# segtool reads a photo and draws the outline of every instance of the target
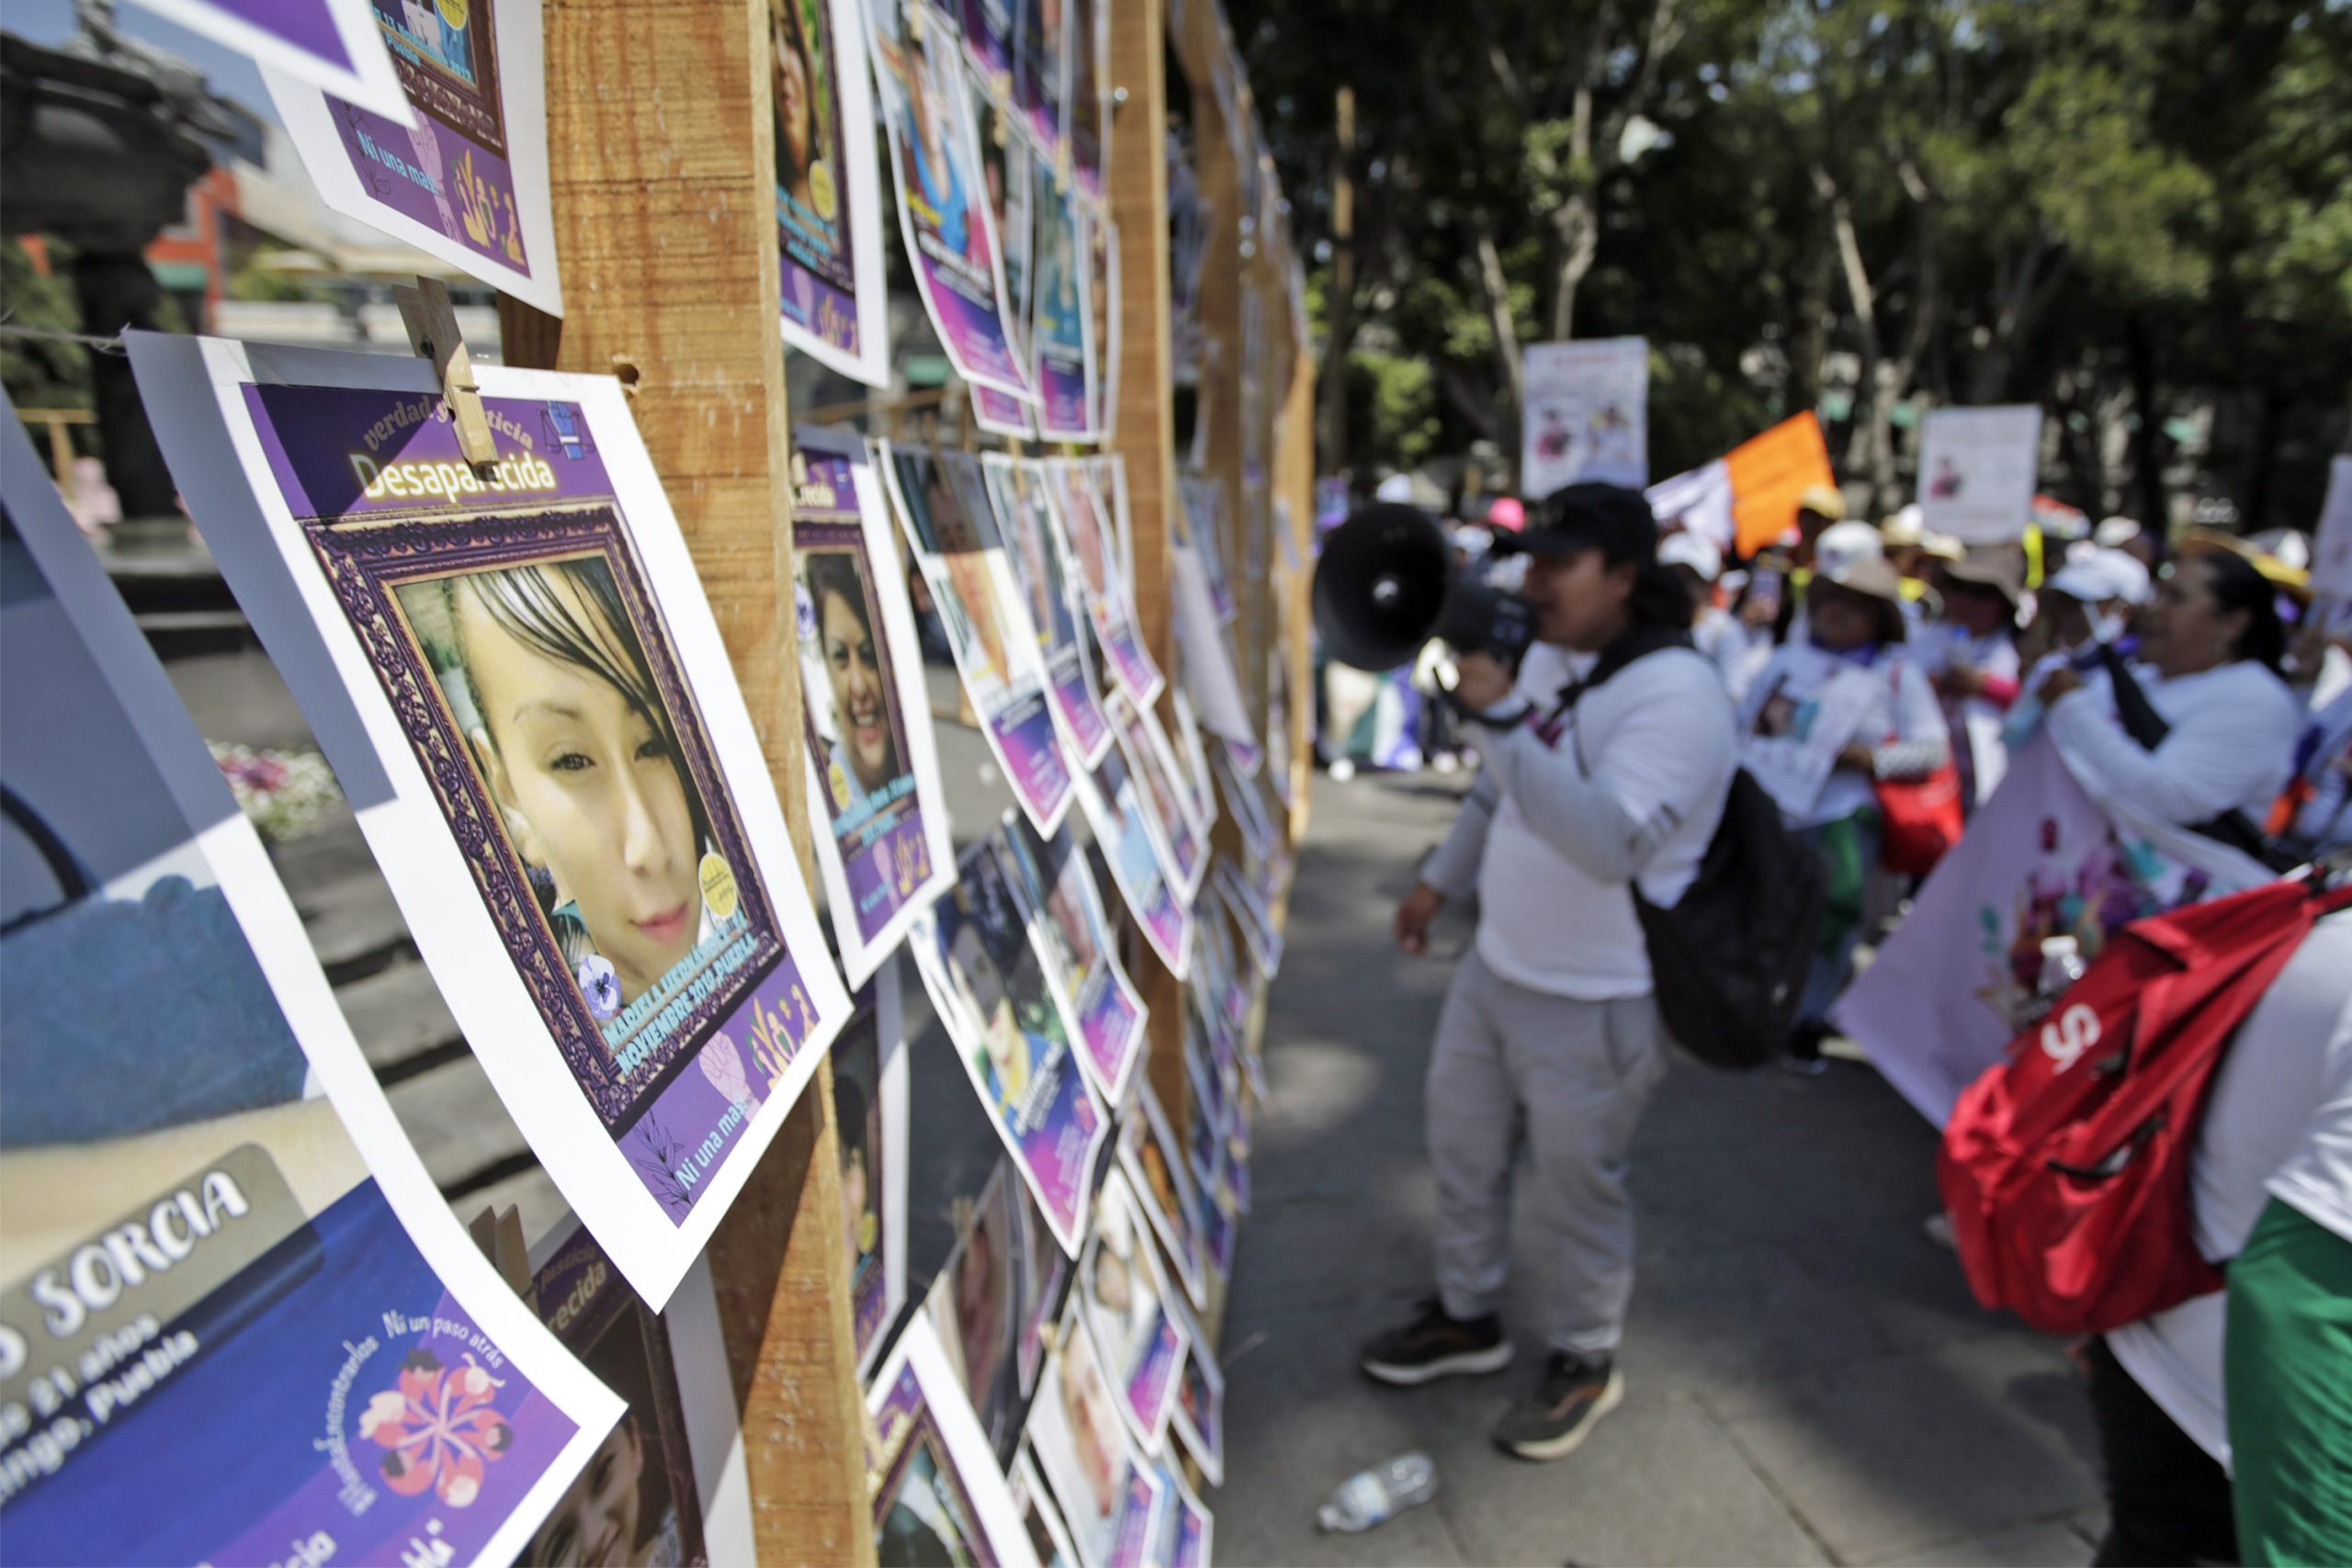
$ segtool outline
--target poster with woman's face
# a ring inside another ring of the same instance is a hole
[[[1148,1224],[1123,1172],[1115,1168],[1108,1173],[1095,1200],[1095,1225],[1079,1262],[1075,1293],[1083,1321],[1106,1373],[1119,1391],[1121,1411],[1146,1453],[1159,1453],[1175,1401],[1188,1340],[1165,1304],[1170,1292]]]
[[[373,16],[410,110],[400,119],[331,96],[301,77],[265,69],[271,97],[292,144],[328,208],[407,243],[548,314],[562,315],[562,297],[554,241],[548,162],[540,8],[526,0],[372,0]]]
[[[1025,368],[1029,364],[1027,338],[1032,280],[1034,151],[1022,118],[967,60],[967,77],[982,173],[996,232],[1002,245],[1008,326],[1017,359]],[[1026,439],[1036,434],[1033,401],[988,387],[972,388],[974,415],[984,431]]]
[[[877,163],[869,126],[872,115],[864,20],[857,0],[768,0],[768,34],[775,153],[775,213],[780,257],[782,329],[787,346],[806,352],[835,371],[870,385],[888,385],[888,332]]]
[[[1147,1009],[1117,956],[1116,943],[1083,849],[1067,829],[1044,841],[1018,821],[1005,829],[1012,864],[1025,906],[1046,917],[1035,922],[1048,950],[1048,978],[1068,1015],[1078,1019],[1083,1063],[1107,1104],[1122,1104],[1142,1052]]]
[[[976,1091],[1052,1226],[1061,1249],[1074,1257],[1087,1227],[1088,1183],[1097,1154],[1109,1131],[1109,1120],[1080,1067],[1045,977],[1042,952],[996,856],[985,841],[966,853],[956,889],[927,911],[911,939],[920,973]]]
[[[0,1246],[0,1448],[11,1562],[277,1562],[293,1543],[326,1539],[355,1562],[393,1558],[412,1537],[434,1535],[459,1557],[510,1560],[596,1450],[620,1407],[542,1328],[464,1235],[399,1125],[334,999],[295,910],[186,710],[12,418],[0,433],[0,1183],[8,1209]]]
[[[1089,197],[1099,201],[1103,193],[1103,173],[1107,161],[1109,130],[1107,8],[1102,0],[1065,0],[1069,19],[1068,51],[1069,69],[1066,119],[1069,165],[1076,184]]]
[[[851,1262],[851,1310],[861,1372],[867,1371],[907,1294],[905,1243],[909,1111],[907,1059],[897,964],[888,958],[855,999],[855,1009],[831,1049],[845,1256]]]
[[[985,185],[956,24],[925,0],[865,0],[879,109],[888,128],[903,240],[919,290],[949,361],[966,381],[1021,398],[1030,392],[1011,327],[1002,256]]]
[[[1189,906],[1206,871],[1206,826],[1198,820],[1189,794],[1180,783],[1172,749],[1154,710],[1136,708],[1121,694],[1114,697],[1107,712],[1130,772],[1140,784],[1152,825],[1166,853],[1166,869],[1178,897]]]
[[[1027,1427],[1029,1448],[1055,1496],[1081,1562],[1107,1568],[1142,1568],[1154,1555],[1169,1500],[1166,1484],[1143,1461],[1120,1409],[1122,1400],[1080,1319],[1075,1300],[1062,1319],[1056,1349],[1046,1358]]]
[[[1065,566],[1059,530],[1052,515],[1053,488],[1036,464],[991,453],[983,457],[984,471],[1004,540],[1006,563],[1035,634],[1057,725],[1070,763],[1079,768],[1092,767],[1112,740],[1102,709],[1098,681],[1080,626],[1079,603]]]
[[[525,1549],[520,1562],[534,1568],[653,1568],[733,1562],[751,1533],[748,1486],[718,1484],[730,1459],[741,1475],[740,1444],[733,1441],[734,1407],[708,1266],[698,1263],[673,1298],[670,1313],[656,1314],[635,1296],[590,1235],[571,1220],[534,1248],[532,1291],[541,1318],[570,1350],[626,1404],[625,1413]],[[715,1402],[723,1410],[696,1409]]]
[[[1190,971],[1192,918],[1188,906],[1178,898],[1165,874],[1166,852],[1159,847],[1158,830],[1151,826],[1140,788],[1130,775],[1121,747],[1114,746],[1091,773],[1081,776],[1078,792],[1096,841],[1103,847],[1106,862],[1125,903],[1162,963],[1181,979]]]
[[[953,854],[918,642],[885,495],[861,437],[847,429],[796,429],[794,459],[795,623],[800,663],[811,817],[829,829],[815,836],[816,857],[849,984],[859,985],[902,940],[912,918],[953,880]]]
[[[1028,1561],[1027,1538],[1004,1479],[927,1318],[919,1314],[910,1320],[866,1394],[871,1423],[866,1457],[877,1562],[894,1568],[987,1568]]]
[[[1040,434],[1046,440],[1091,440],[1097,436],[1089,399],[1087,337],[1091,318],[1091,210],[1071,184],[1041,161],[1035,174],[1034,275],[1029,328],[1030,367]]]
[[[1059,541],[1065,562],[1076,562],[1082,604],[1114,679],[1131,702],[1148,703],[1156,699],[1165,682],[1134,621],[1117,542],[1094,486],[1081,463],[1057,458],[1040,464],[1053,492],[1052,516],[1061,531]]]
[[[1147,1081],[1138,1087],[1139,1109],[1132,1107],[1122,1122],[1118,1145],[1120,1163],[1141,1209],[1176,1269],[1186,1292],[1196,1305],[1206,1306],[1206,1278],[1201,1201],[1191,1180],[1186,1153],[1179,1144],[1156,1095]]]
[[[878,443],[876,447],[900,521],[940,614],[964,688],[1023,812],[1042,833],[1055,830],[1069,805],[1070,775],[1058,741],[1035,635],[1012,583],[978,457]]]
[[[428,364],[156,339],[136,350],[150,404],[171,408],[158,434],[227,575],[318,731],[428,964],[502,1099],[567,1198],[642,1296],[658,1304],[698,1252],[849,1010],[799,874],[761,748],[695,570],[615,382],[486,367],[480,372],[499,457],[480,472],[461,461]],[[208,380],[220,417],[201,414]]]
[[[1064,105],[1068,77],[1069,42],[1065,0],[1011,0],[1013,17],[1013,77],[1016,102],[1026,116],[1046,163],[1059,167],[1064,152]]]
[[[961,1226],[958,1241],[926,1296],[925,1311],[994,1453],[1008,1456],[1018,1436],[1023,1392],[1018,1371],[1018,1346],[1023,1328],[1023,1245],[1017,1208],[1022,1180],[1001,1161]]]

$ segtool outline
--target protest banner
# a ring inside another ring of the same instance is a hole
[[[1122,1400],[1087,1332],[1080,1325],[1078,1303],[1072,1300],[1060,1321],[1053,1351],[1047,1355],[1026,1431],[1030,1448],[1056,1498],[1077,1551],[1077,1562],[1091,1568],[1144,1568],[1154,1561],[1168,1508],[1174,1505],[1166,1482],[1142,1458],[1121,1411]]]
[[[138,6],[249,58],[267,71],[275,71],[406,128],[413,123],[413,111],[383,36],[377,9],[368,0],[277,0],[276,4],[255,5],[247,0],[134,0]]]
[[[841,1168],[845,1257],[851,1261],[850,1302],[859,1371],[867,1374],[906,1297],[907,1173],[909,1159],[909,1069],[898,964],[887,957],[854,1000],[854,1010],[831,1049],[836,1130]]]
[[[910,942],[928,993],[979,1099],[1046,1217],[1062,1249],[1075,1258],[1087,1229],[1089,1186],[1096,1155],[1111,1131],[1110,1120],[1087,1078],[1046,981],[1042,946],[995,854],[985,841],[966,852],[956,888],[920,918]]]
[[[881,1562],[995,1563],[1001,1568],[1035,1568],[1036,1561],[1002,1473],[926,1319],[919,1314],[908,1322],[866,1396],[872,1425],[866,1446],[876,1555]]]
[[[628,1288],[594,1237],[571,1217],[531,1249],[533,1297],[542,1319],[585,1367],[625,1401],[625,1414],[527,1545],[520,1561],[536,1564],[582,1562],[665,1562],[694,1568],[750,1561],[753,1550],[749,1484],[709,1265],[697,1259],[662,1314],[646,1306]]]
[[[2020,539],[2030,518],[2037,474],[2041,412],[2037,405],[1935,409],[1926,415],[1921,435],[1917,493],[1924,527],[1970,543],[1996,543]]]
[[[2331,459],[2328,482],[2320,517],[2314,528],[2309,586],[2314,598],[2325,598],[2340,605],[2352,602],[2352,455],[2337,455]]]
[[[1165,1304],[1171,1292],[1136,1200],[1123,1173],[1115,1168],[1105,1176],[1095,1199],[1095,1222],[1079,1262],[1074,1292],[1081,1318],[1105,1371],[1120,1394],[1119,1408],[1137,1443],[1148,1456],[1159,1454],[1181,1383],[1181,1366],[1189,1344]]]
[[[463,460],[430,362],[139,333],[129,350],[161,445],[213,556],[320,739],[424,960],[502,1100],[558,1186],[641,1297],[660,1307],[740,1190],[850,1009],[801,875],[763,751],[695,566],[615,380],[486,367],[476,370],[498,460],[480,473]]]
[[[967,382],[1019,397],[1032,395],[1014,342],[999,238],[984,180],[957,25],[926,0],[865,0],[867,35],[879,114],[887,124],[902,242],[917,288],[949,363]]]
[[[869,463],[863,438],[846,429],[800,428],[793,432],[795,624],[802,681],[807,781],[814,852],[849,986],[861,986],[902,940],[914,916],[953,882],[953,851],[918,640],[881,480]]]
[[[1147,1009],[1119,958],[1115,933],[1110,926],[1084,850],[1067,829],[1041,841],[1022,819],[1014,819],[1004,829],[1019,892],[1026,907],[1046,916],[1035,925],[1046,944],[1048,979],[1067,1017],[1077,1018],[1083,1063],[1107,1105],[1124,1105],[1132,1074],[1144,1051]]]
[[[0,763],[10,870],[0,922],[0,1040],[8,1093],[0,1102],[0,1175],[9,1212],[0,1253],[0,1456],[8,1560],[28,1562],[274,1562],[302,1542],[358,1561],[390,1560],[413,1538],[431,1538],[468,1559],[512,1560],[621,1416],[621,1404],[548,1335],[461,1230],[409,1142],[338,1009],[286,889],[160,665],[11,417],[0,434]]]
[[[1647,484],[1646,423],[1648,350],[1643,337],[1618,338],[1528,344],[1523,352],[1524,406],[1520,491],[1532,502],[1574,481],[1594,481],[1641,489]]]
[[[1034,632],[1057,730],[1073,770],[1092,768],[1113,741],[1102,709],[1099,685],[1079,618],[1082,615],[1061,544],[1062,531],[1054,518],[1054,489],[1037,465],[990,453],[983,457],[983,468],[1005,546],[1005,559]]]
[[[526,0],[475,0],[467,6],[377,5],[371,7],[411,112],[396,118],[323,91],[318,82],[264,64],[265,80],[289,141],[327,208],[376,228],[551,316],[564,313],[550,199],[541,7]]]
[[[1928,876],[1905,919],[1832,1010],[1832,1018],[1916,1109],[1941,1127],[1962,1090],[2001,1059],[2003,1048],[2036,1018],[2043,940],[2070,935],[2087,961],[2120,927],[2143,916],[2257,885],[2275,874],[2216,842],[2188,831],[2100,808],[2053,738],[2045,733],[2012,754],[2002,783],[1972,819],[1968,832]]]
[[[1733,550],[1736,537],[1735,498],[1729,464],[1724,458],[1718,458],[1651,485],[1644,492],[1662,533],[1679,530],[1695,534],[1726,554]]]
[[[841,374],[872,387],[889,383],[887,299],[878,167],[870,128],[874,113],[861,0],[767,0],[775,128],[776,226],[780,256],[781,328],[785,342]]]
[[[1731,547],[1746,556],[1778,539],[1796,525],[1797,500],[1806,490],[1817,486],[1836,488],[1836,478],[1817,419],[1809,409],[1770,428],[1736,447],[1724,459],[1731,485],[1736,532]]]
[[[962,682],[991,750],[1027,817],[1042,834],[1054,831],[1069,807],[1072,782],[1045,691],[1046,675],[1009,575],[978,460],[969,453],[940,453],[883,442],[875,447],[897,513],[939,612]]]

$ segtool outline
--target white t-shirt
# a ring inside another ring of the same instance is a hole
[[[1979,804],[1989,798],[2006,770],[2007,751],[2002,734],[2007,709],[1983,695],[1941,699],[1955,756],[1962,763],[1967,800]],[[1928,674],[1945,674],[1956,666],[1964,666],[1992,679],[2016,682],[2020,675],[2020,659],[2014,637],[2006,627],[1975,636],[1955,623],[1939,623],[1915,633],[1913,656]]]
[[[2193,827],[2233,808],[2244,809],[2259,824],[2289,779],[2301,712],[2286,683],[2259,664],[2241,660],[2166,681],[2144,665],[2132,670],[2153,706],[2172,727],[2154,751],[2143,749],[2125,732],[2116,713],[2108,675],[2099,671],[2050,708],[2044,722],[2072,760],[2087,765],[2077,773],[2086,792],[2103,806],[2117,803],[2157,821]]]
[[[2352,1242],[2352,910],[2324,919],[2244,1023],[2217,1074],[2190,1167],[2196,1239],[2203,1257],[2221,1262],[2237,1255],[2268,1201],[2275,1197],[2335,1234]],[[2226,1293],[2215,1292],[2108,1335],[2118,1360],[2185,1432],[2226,1466],[2230,1461],[2222,1383]]]
[[[1872,779],[1856,771],[1834,766],[1834,754],[1849,742],[1939,742],[1947,733],[1942,711],[1925,675],[1894,644],[1880,648],[1868,661],[1818,649],[1811,641],[1793,637],[1779,647],[1747,694],[1738,716],[1744,762],[1778,802],[1792,825],[1812,826],[1840,818],[1876,803]]]
[[[1668,649],[1635,660],[1582,697],[1555,730],[1529,733],[1566,770],[1598,784],[1636,826],[1666,834],[1638,872],[1639,886],[1651,902],[1670,907],[1689,887],[1716,829],[1736,761],[1731,711],[1713,664],[1692,651]],[[1531,989],[1589,1001],[1637,997],[1652,991],[1650,962],[1626,881],[1600,881],[1536,830],[1515,791],[1506,786],[1487,830],[1480,863],[1477,953],[1497,976]],[[1591,668],[1594,659],[1538,643],[1523,661],[1517,690],[1539,716],[1551,714],[1562,686]]]

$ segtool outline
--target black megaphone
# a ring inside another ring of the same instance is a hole
[[[1441,525],[1426,513],[1403,503],[1377,503],[1356,512],[1326,536],[1313,579],[1311,603],[1315,624],[1329,656],[1342,663],[1375,673],[1408,663],[1433,636],[1464,652],[1481,651],[1514,665],[1532,639],[1532,615],[1524,600],[1488,582],[1476,570],[1458,568],[1453,547]]]

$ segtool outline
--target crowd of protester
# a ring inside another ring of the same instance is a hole
[[[1627,1150],[1667,1055],[1639,916],[1690,886],[1743,768],[1819,863],[1826,912],[1782,1066],[1820,1074],[1832,1010],[1867,946],[1900,924],[1922,867],[1888,867],[1886,790],[1955,776],[1963,824],[1994,796],[2014,756],[2046,730],[2102,809],[2209,835],[2281,867],[2352,852],[2352,639],[2280,563],[2238,542],[2110,519],[2074,539],[1964,545],[1923,527],[1917,507],[1871,524],[1830,487],[1806,491],[1788,536],[1744,559],[1652,513],[1638,492],[1583,484],[1535,504],[1448,525],[1464,566],[1499,551],[1531,606],[1538,639],[1518,666],[1436,645],[1395,678],[1361,677],[1350,727],[1385,731],[1388,764],[1478,767],[1459,818],[1396,914],[1397,942],[1416,953],[1441,908],[1476,897],[1479,926],[1443,1006],[1428,1077],[1427,1134],[1438,1187],[1437,1291],[1412,1320],[1366,1344],[1363,1370],[1392,1384],[1499,1370],[1512,1351],[1500,1320],[1514,1184],[1523,1184],[1546,1250],[1546,1357],[1540,1378],[1495,1428],[1498,1444],[1529,1460],[1565,1456],[1623,1394],[1615,1356],[1634,1274]],[[2199,1131],[2191,1181],[2199,1247],[2229,1269],[2229,1287],[2083,1345],[2113,1519],[2099,1562],[2352,1561],[2352,911],[2325,918],[2239,1031]]]

